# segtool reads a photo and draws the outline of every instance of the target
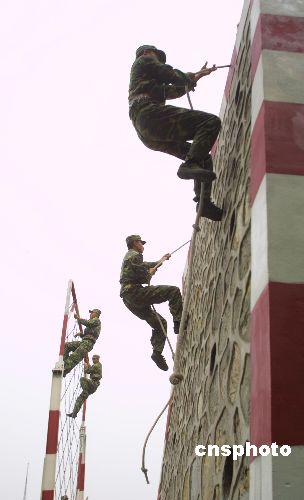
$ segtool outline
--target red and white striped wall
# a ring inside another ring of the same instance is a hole
[[[70,301],[73,283],[69,280],[66,299],[60,346],[59,359],[52,373],[52,380],[50,404],[48,425],[46,449],[43,470],[41,494],[41,500],[54,500],[55,485],[56,465],[58,438],[60,411],[60,403],[62,379],[64,345],[66,334],[69,312]]]
[[[304,0],[253,0],[250,6],[252,82],[251,186],[252,220],[251,343],[251,390],[250,413],[250,443],[258,446],[265,444],[291,445],[293,451],[289,457],[258,456],[250,462],[250,500],[291,499],[304,499],[304,261]]]

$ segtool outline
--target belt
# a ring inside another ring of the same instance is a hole
[[[136,103],[146,101],[152,101],[151,97],[147,94],[138,94],[129,101],[129,108],[130,108]]]

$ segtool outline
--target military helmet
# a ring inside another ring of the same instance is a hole
[[[142,56],[145,50],[152,50],[156,52],[159,58],[160,62],[165,63],[166,63],[166,55],[164,51],[158,49],[154,46],[150,45],[141,45],[136,51],[136,59],[141,56]]]
[[[147,242],[142,240],[140,235],[131,235],[127,237],[126,240],[127,247],[129,248],[131,247],[133,242],[136,241],[141,241],[141,242],[143,245]]]
[[[88,311],[91,313],[93,312],[98,314],[99,317],[101,313],[101,310],[97,309],[93,309]]]
[[[96,358],[100,359],[100,355],[96,354],[93,354],[92,359],[95,358]]]

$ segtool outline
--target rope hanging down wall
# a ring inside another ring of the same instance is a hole
[[[193,268],[194,254],[196,238],[197,234],[200,230],[199,224],[201,215],[203,210],[204,200],[204,184],[201,182],[200,200],[194,224],[193,225],[193,231],[191,241],[187,275],[185,289],[186,291],[183,304],[183,309],[175,355],[174,356],[174,371],[169,380],[173,386],[177,386],[183,379],[180,367],[180,361],[184,338],[184,333],[188,314],[189,300],[190,302],[191,287]],[[145,476],[147,484],[149,484],[148,474],[148,470],[145,465],[145,453],[148,440],[157,423],[169,405],[173,395],[174,387],[173,387],[170,398],[150,429],[144,443],[142,455],[142,464],[141,469]],[[186,87],[187,98],[191,108],[193,111],[193,106],[190,97],[188,88]]]

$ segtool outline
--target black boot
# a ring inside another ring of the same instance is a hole
[[[215,205],[211,200],[212,199],[204,199],[203,204],[203,208],[201,216],[213,221],[221,221],[222,219],[223,213],[223,209],[220,208]],[[198,210],[199,203],[197,204],[197,208]]]
[[[221,221],[223,214],[223,210],[215,205],[212,201],[211,198],[212,183],[207,180],[204,184],[203,194],[204,198],[203,203],[203,208],[201,216],[213,221]],[[194,179],[194,188],[195,196],[193,199],[197,204],[197,211],[198,209],[200,200],[201,188],[201,183],[199,179]],[[209,156],[201,163],[205,170],[212,171],[213,169],[213,163],[211,155],[207,155]]]
[[[180,320],[176,321],[174,321],[174,332],[175,334],[179,334],[180,324]]]
[[[74,420],[77,416],[78,415],[73,412],[70,413],[66,414],[67,416],[73,418]]]
[[[151,358],[161,370],[166,371],[168,370],[168,366],[164,357],[159,351],[156,351],[154,350],[152,355]]]
[[[179,178],[188,180],[189,179],[199,179],[202,181],[207,181],[211,182],[216,179],[215,173],[206,169],[202,168],[199,164],[191,160],[188,160],[181,164],[178,170],[177,175]]]

